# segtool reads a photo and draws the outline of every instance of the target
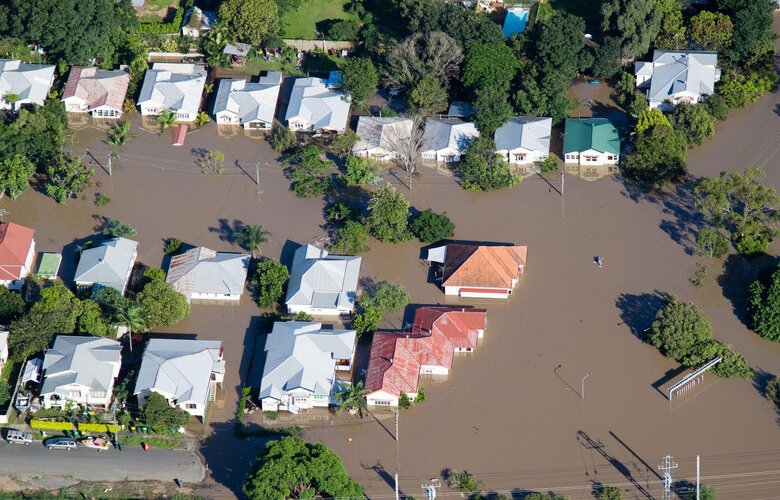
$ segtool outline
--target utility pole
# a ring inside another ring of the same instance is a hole
[[[400,412],[399,408],[396,408],[395,419],[395,439],[397,443],[399,439],[399,418]]]
[[[441,484],[437,478],[432,478],[429,483],[423,483],[422,487],[425,492],[425,496],[426,500],[435,500],[437,495],[437,490],[441,488]]]
[[[256,167],[256,183],[258,187],[258,192],[259,194],[260,184],[259,172],[260,170],[260,164],[261,163],[257,162]]]
[[[395,500],[400,500],[399,497],[399,492],[398,477],[398,473],[396,473],[394,477],[395,481]]]
[[[661,465],[657,468],[663,472],[662,480],[664,487],[664,491],[663,500],[672,500],[672,487],[673,481],[671,471],[678,468],[678,464],[671,455],[667,455],[662,460]]]
[[[699,500],[700,496],[700,457],[701,456],[697,455],[696,462],[696,468],[697,472],[696,479],[696,500]]]
[[[109,153],[107,159],[108,172],[109,176],[112,176],[112,153]]]
[[[584,386],[585,380],[592,376],[592,372],[590,372],[584,376],[581,381],[581,391],[580,396],[581,394],[581,399],[584,400],[585,399]]]

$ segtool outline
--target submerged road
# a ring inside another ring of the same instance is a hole
[[[49,450],[38,441],[27,446],[15,445],[0,441],[0,471],[26,481],[36,477],[59,477],[90,481],[144,480],[171,481],[176,478],[189,483],[201,482],[205,476],[205,468],[195,453],[181,450],[157,449],[153,448],[146,452],[138,447],[124,447],[122,452],[115,449],[99,452],[95,450],[81,448],[73,450]]]

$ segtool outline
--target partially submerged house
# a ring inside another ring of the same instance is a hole
[[[182,19],[182,25],[181,30],[182,36],[188,36],[198,38],[202,35],[204,35],[216,25],[217,19],[217,13],[213,11],[204,11],[197,7],[190,7],[185,13]]]
[[[664,111],[671,111],[678,103],[699,103],[703,97],[715,93],[715,83],[720,80],[721,71],[717,66],[717,52],[654,50],[652,62],[640,61],[635,63],[636,88],[645,92],[650,108],[658,108]]]
[[[552,124],[552,119],[543,117],[512,117],[495,131],[494,138],[497,154],[512,165],[530,165],[547,159],[549,155]]]
[[[0,223],[0,284],[14,290],[19,290],[32,269],[36,253],[36,245],[34,237],[35,230],[10,222]]]
[[[422,140],[421,155],[424,160],[431,160],[444,163],[459,162],[463,153],[473,139],[480,135],[473,123],[464,121],[458,118],[427,118]]]
[[[104,118],[117,119],[121,117],[123,112],[123,105],[130,81],[130,75],[126,71],[116,70],[101,70],[95,67],[85,67],[73,66],[70,71],[68,80],[62,98],[66,111],[72,113],[88,113],[94,118]]]
[[[79,405],[107,408],[111,401],[115,379],[119,373],[121,362],[121,344],[117,341],[99,337],[58,335],[55,339],[53,347],[45,352],[43,363],[43,378],[40,394],[41,399],[45,408],[64,408],[69,400]]]
[[[335,402],[333,396],[337,369],[351,370],[354,356],[357,335],[354,330],[324,330],[321,323],[290,321],[274,323],[272,332],[267,335],[265,344],[266,360],[260,384],[259,397],[263,411],[286,411],[297,413],[302,409],[318,407],[327,407]]]
[[[106,240],[96,247],[90,248],[82,251],[75,275],[74,280],[78,287],[111,287],[124,294],[137,256],[137,242],[122,237]]]
[[[43,105],[53,84],[55,65],[49,65],[25,63],[19,60],[0,59],[0,110],[19,110],[21,106],[28,104]]]
[[[135,387],[134,394],[138,397],[139,405],[143,405],[152,392],[157,392],[167,399],[170,404],[204,420],[210,402],[214,401],[217,389],[222,387],[225,371],[222,342],[184,339],[167,339],[155,338],[149,340],[145,347]]]
[[[410,332],[376,332],[373,337],[366,376],[365,387],[370,392],[366,394],[367,405],[397,407],[402,393],[413,399],[418,393],[420,375],[447,375],[452,367],[454,356],[458,353],[472,352],[477,346],[479,341],[483,336],[486,325],[486,310],[480,309],[436,306],[416,308]]]
[[[346,130],[350,107],[350,99],[341,92],[328,87],[328,80],[310,77],[308,78],[297,78],[294,83],[285,117],[290,130],[310,132],[334,132],[341,133]]]
[[[462,297],[495,298],[507,299],[524,272],[527,258],[527,247],[512,245],[484,245],[451,243],[446,245],[429,249],[427,257],[428,263],[436,265],[436,275],[446,295],[454,295]]]
[[[616,168],[620,158],[621,142],[617,128],[607,118],[566,118],[563,142],[564,163],[580,165],[586,167],[610,166]]]
[[[258,82],[250,82],[240,79],[221,79],[213,109],[217,124],[240,125],[247,129],[255,129],[268,130],[272,129],[282,78],[282,72],[269,72],[268,74],[259,78]]]
[[[330,255],[327,251],[312,245],[305,245],[295,250],[285,303],[289,314],[304,313],[317,316],[342,316],[351,314],[354,308],[361,262],[363,258],[355,256]]]
[[[230,301],[239,301],[244,291],[250,258],[249,254],[219,252],[203,247],[196,247],[171,258],[167,273],[166,281],[186,297],[188,302],[195,300]]]
[[[399,157],[404,149],[409,149],[409,142],[411,138],[413,123],[412,119],[395,117],[387,118],[359,116],[356,132],[359,139],[353,147],[353,156],[368,158],[380,162],[384,162]]]
[[[183,122],[191,122],[195,120],[199,111],[206,79],[206,69],[204,65],[173,63],[156,63],[146,72],[137,103],[143,116],[158,116],[163,110],[167,110],[175,114],[176,121]]]

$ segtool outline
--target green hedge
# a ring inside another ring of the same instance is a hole
[[[30,420],[30,428],[41,430],[70,431],[74,429],[73,424],[69,422],[57,422],[37,420]]]
[[[178,33],[181,27],[184,13],[184,8],[178,8],[172,21],[168,23],[149,23],[141,22],[136,27],[136,33],[144,35],[155,35],[174,34]]]
[[[82,432],[103,433],[107,433],[111,432],[115,433],[121,428],[117,425],[112,425],[100,423],[78,423],[78,430]]]

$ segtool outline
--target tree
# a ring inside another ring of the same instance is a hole
[[[636,94],[636,80],[634,75],[626,71],[622,71],[619,76],[615,85],[615,92],[616,90],[618,104],[626,110]],[[643,96],[639,97],[644,100]]]
[[[697,15],[692,17],[690,21],[690,38],[693,45],[700,50],[715,51],[723,51],[731,46],[733,39],[733,25],[730,17],[723,13],[704,10]]]
[[[778,410],[780,410],[780,376],[776,376],[768,381],[765,390],[765,394],[768,399],[773,403]]]
[[[93,300],[87,299],[82,301],[82,311],[78,320],[78,331],[81,333],[94,336],[115,338],[117,332],[109,323],[105,317],[99,304]]]
[[[404,88],[411,87],[427,76],[434,78],[443,86],[447,87],[451,78],[457,76],[463,56],[461,49],[453,38],[444,33],[435,31],[426,33],[414,33],[402,41],[392,44],[387,50],[385,67],[382,74],[385,85]]]
[[[696,241],[698,248],[698,253],[703,256],[706,256],[710,258],[721,258],[728,252],[729,246],[729,241],[717,228],[707,227],[698,232],[696,237]]]
[[[129,300],[123,296],[121,292],[113,288],[107,287],[102,287],[93,291],[90,299],[99,305],[103,314],[111,324],[122,324],[120,318],[122,311],[126,311],[131,304]],[[138,330],[145,330],[145,326]]]
[[[199,161],[201,168],[201,172],[205,174],[209,173],[218,174],[222,174],[224,170],[224,164],[225,156],[223,152],[216,150],[213,151],[209,150],[204,153],[202,158]]]
[[[102,232],[103,235],[110,238],[125,238],[135,236],[137,233],[135,229],[129,225],[116,219],[109,218],[104,221]]]
[[[262,225],[244,225],[240,230],[235,232],[232,237],[232,241],[242,247],[250,251],[253,257],[257,257],[261,254],[260,249],[262,244],[267,243],[271,234],[270,232],[264,229]]]
[[[144,309],[145,317],[149,326],[173,326],[187,317],[190,313],[190,307],[185,296],[179,292],[163,278],[152,278],[137,295],[137,304]],[[147,279],[153,277],[155,268],[151,268],[143,274]]]
[[[4,406],[12,397],[12,390],[8,382],[4,381],[0,381],[0,407]]]
[[[680,361],[687,366],[693,366],[705,361],[699,357],[706,347],[712,340],[712,326],[710,321],[701,309],[694,304],[680,302],[674,297],[669,297],[665,305],[659,310],[646,338],[648,342],[658,348],[666,355]]]
[[[360,139],[355,132],[347,129],[344,133],[338,134],[331,138],[327,147],[328,151],[339,157],[344,158],[351,156],[354,146]]]
[[[377,167],[375,163],[365,158],[360,157],[350,156],[345,163],[345,172],[339,176],[340,180],[346,185],[351,187],[358,186],[363,186],[373,183],[377,177]]]
[[[749,310],[751,317],[751,329],[763,337],[773,341],[780,342],[780,269],[776,268],[767,284],[760,280],[756,280],[751,283],[749,289]]]
[[[303,439],[296,437],[284,437],[267,443],[265,452],[261,455],[244,483],[243,490],[250,500],[261,500],[273,498],[304,498],[327,497],[360,498],[364,496],[362,487],[350,478],[339,457],[323,443],[306,443]]]
[[[718,0],[719,9],[729,16],[733,24],[733,40],[731,49],[729,53],[730,58],[739,64],[745,65],[757,60],[775,51],[772,41],[774,36],[772,31],[773,15],[776,4],[770,0]]]
[[[471,46],[466,57],[461,82],[465,86],[473,89],[496,86],[507,87],[515,77],[516,72],[520,65],[514,51],[504,42],[487,44],[475,44]]]
[[[293,148],[297,145],[297,139],[294,132],[283,126],[274,127],[270,135],[268,135],[268,141],[272,148],[276,151],[283,153]]]
[[[166,398],[159,393],[152,391],[146,399],[143,409],[144,422],[155,432],[161,433],[176,432],[179,428],[184,426],[189,422],[191,415],[184,410],[172,407]]]
[[[412,407],[413,401],[412,400],[406,392],[401,392],[398,402],[398,407],[401,409],[408,409]]]
[[[690,144],[701,144],[704,140],[713,139],[715,132],[715,119],[709,112],[706,107],[698,104],[680,103],[675,108],[673,115],[673,121],[675,128],[681,130],[685,133]]]
[[[627,157],[624,168],[626,176],[630,179],[647,187],[662,187],[668,182],[675,182],[686,174],[685,159],[687,155],[688,143],[684,133],[664,124],[657,124],[644,133],[640,135],[636,141],[634,152]]]
[[[426,76],[417,82],[409,93],[408,100],[409,107],[423,115],[429,115],[441,113],[447,110],[448,104],[448,97],[447,90],[438,80],[431,76]]]
[[[622,500],[622,491],[620,488],[612,486],[602,486],[600,490],[598,495],[597,500]]]
[[[360,27],[359,23],[351,19],[344,20],[338,20],[329,26],[327,34],[328,39],[333,40],[340,41],[344,40],[349,41],[356,41],[359,35]]]
[[[338,229],[335,243],[331,247],[333,251],[343,254],[353,255],[366,252],[371,249],[368,243],[369,234],[364,225],[359,222],[352,220],[347,220],[344,226]]]
[[[758,167],[747,167],[743,174],[733,172],[727,175],[723,173],[717,178],[703,179],[695,189],[696,207],[700,210],[708,224],[713,227],[722,229],[731,236],[731,240],[738,252],[747,255],[766,251],[773,239],[778,233],[777,227],[778,219],[777,208],[780,201],[774,186],[764,185],[765,172]]]
[[[466,492],[477,492],[482,488],[483,483],[475,478],[472,474],[466,471],[461,472],[455,471],[448,471],[446,479],[449,487]]]
[[[592,69],[593,76],[605,78],[611,78],[620,72],[622,68],[621,59],[622,51],[620,41],[617,37],[611,36],[606,36],[597,50]]]
[[[678,50],[686,47],[687,41],[687,30],[683,20],[683,13],[679,10],[674,10],[664,14],[661,23],[659,33],[654,42],[654,46],[659,49],[673,49]]]
[[[334,396],[335,401],[338,402],[337,413],[346,410],[353,414],[356,413],[363,419],[363,411],[366,407],[365,395],[371,391],[364,388],[364,382],[361,380],[354,384],[344,385],[341,390],[336,392]]]
[[[118,324],[126,327],[128,331],[129,346],[132,353],[133,339],[133,332],[144,332],[148,331],[149,327],[145,308],[138,304],[132,302],[128,301],[121,303],[115,313],[115,319]]]
[[[427,209],[421,213],[411,222],[410,227],[413,234],[424,243],[435,243],[444,239],[454,236],[454,225],[446,213],[440,214],[434,212],[430,209]]]
[[[423,119],[419,114],[412,117],[410,127],[407,129],[401,124],[390,129],[387,136],[388,148],[393,154],[395,163],[403,169],[407,178],[407,184],[410,191],[412,190],[412,179],[418,175],[418,168],[421,162],[420,152],[423,142]]]
[[[261,307],[267,308],[272,306],[282,297],[285,285],[289,278],[289,272],[286,266],[276,261],[269,259],[263,259],[258,265],[250,282],[255,292],[257,304]]]
[[[16,319],[24,313],[25,309],[25,303],[20,293],[11,290],[4,286],[0,286],[0,324],[5,325]]]
[[[161,130],[164,130],[174,125],[176,121],[176,115],[171,111],[167,109],[163,109],[156,118],[161,127]]]
[[[194,121],[194,124],[199,127],[203,126],[209,123],[211,120],[209,116],[205,111],[200,111],[197,115]]]
[[[126,146],[131,136],[130,132],[131,124],[129,121],[123,121],[113,125],[109,132],[106,143],[114,149],[121,149]]]
[[[75,197],[84,190],[91,186],[91,180],[94,175],[94,170],[84,165],[82,161],[74,158],[69,158],[61,156],[47,167],[47,177],[45,187],[46,194],[51,197],[60,204],[64,204],[69,198]]]
[[[373,194],[368,204],[369,215],[366,219],[366,228],[373,237],[383,242],[400,243],[409,239],[410,235],[408,227],[409,209],[409,203],[404,196],[400,193],[390,184],[386,184]]]
[[[623,57],[627,59],[632,59],[647,52],[652,42],[659,32],[663,13],[657,9],[653,0],[610,0],[604,2],[601,7],[602,21],[602,30],[620,39]]]
[[[247,42],[258,47],[271,35],[277,31],[278,25],[278,7],[275,0],[226,0],[221,3],[218,12],[220,24],[233,40]]]
[[[671,124],[662,111],[657,108],[646,108],[638,117],[636,127],[637,134],[644,134],[649,130],[657,126],[662,126],[671,127]]]
[[[360,305],[365,308],[375,308],[384,314],[389,312],[400,311],[408,304],[411,298],[403,285],[397,285],[384,281],[378,284],[372,292],[360,298]]]
[[[687,494],[686,500],[717,500],[717,495],[716,490],[714,486],[703,484],[699,485],[699,490],[698,497],[695,488]]]
[[[19,153],[14,155],[0,160],[0,198],[3,194],[7,194],[10,198],[14,199],[29,188],[29,181],[35,172],[35,165],[27,158]]]
[[[514,113],[512,106],[509,101],[509,88],[499,85],[488,85],[477,89],[476,93],[476,99],[474,104],[475,110],[475,123],[481,134],[492,137],[496,129],[505,123]]]
[[[509,165],[495,153],[495,145],[490,137],[482,135],[472,141],[466,150],[463,160],[458,168],[458,174],[461,186],[466,190],[477,191],[486,191],[510,187],[520,182],[520,178],[509,171]]]
[[[727,106],[733,108],[741,107],[756,101],[767,91],[772,89],[777,84],[778,78],[774,70],[769,67],[764,67],[759,69],[743,72],[727,71],[722,79],[722,83],[716,95],[720,95]]]
[[[342,66],[342,81],[341,85],[344,92],[347,96],[351,97],[353,106],[359,110],[364,109],[373,95],[379,83],[379,77],[376,69],[370,58],[359,57],[361,58],[347,58]]]
[[[293,154],[287,161],[288,166],[287,172],[291,182],[291,190],[295,192],[298,197],[305,198],[324,195],[332,186],[329,172],[335,168],[335,164],[331,161],[322,158],[323,153],[317,146],[309,146]]]

